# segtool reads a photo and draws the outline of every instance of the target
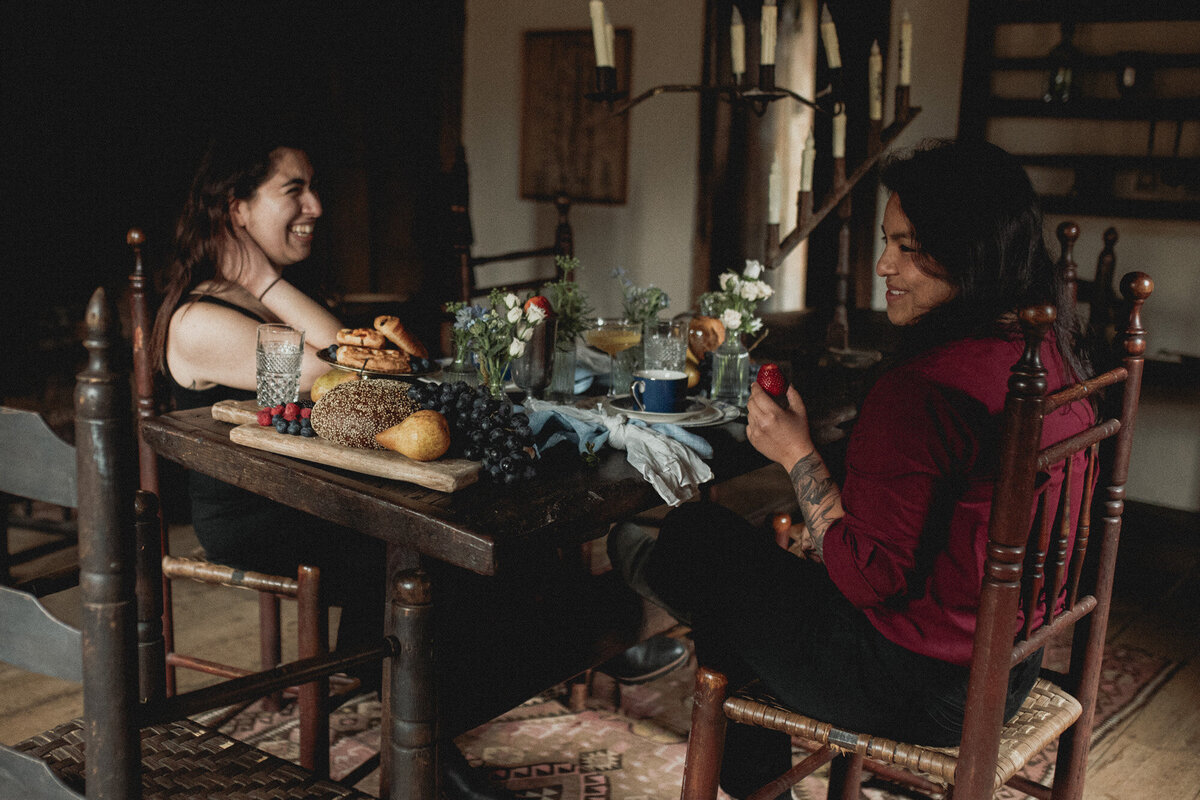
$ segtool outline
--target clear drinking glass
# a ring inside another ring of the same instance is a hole
[[[641,370],[653,370],[684,371],[686,359],[688,327],[686,322],[667,320],[651,320],[645,323],[642,342],[643,354]]]
[[[304,331],[283,324],[269,323],[258,326],[256,351],[257,401],[259,407],[272,407],[290,402],[296,402],[299,397],[299,383],[304,343]]]
[[[532,338],[526,344],[525,352],[519,358],[515,358],[511,364],[511,373],[514,383],[524,391],[526,403],[530,398],[541,399],[550,380],[554,357],[554,333],[550,322],[543,322],[533,327]]]
[[[607,397],[612,398],[619,396],[615,383],[615,355],[640,343],[642,338],[642,329],[640,324],[624,319],[599,318],[590,320],[584,334],[587,344],[609,354],[610,366],[609,386]]]

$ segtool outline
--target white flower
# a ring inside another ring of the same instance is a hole
[[[751,317],[751,318],[747,325],[748,333],[754,334],[758,332],[763,326],[762,320],[757,317]]]
[[[534,333],[534,326],[528,326],[518,329],[517,337],[524,342],[528,342],[532,340]]]
[[[724,311],[721,317],[721,321],[726,330],[730,332],[737,331],[742,325],[742,313],[733,309],[729,309]]]
[[[520,305],[520,301],[517,295],[510,292],[504,296],[503,300],[505,307],[510,309]]]
[[[508,350],[509,355],[514,358],[520,358],[523,354],[525,352],[526,346],[525,342],[515,337],[510,344]]]
[[[770,285],[763,281],[756,281],[759,289],[759,298],[764,300],[769,298],[773,295],[774,291]]]
[[[747,260],[745,269],[743,273],[744,277],[751,280],[756,280],[761,273],[762,267],[760,263],[756,260]]]
[[[732,272],[724,272],[719,277],[719,285],[723,291],[728,291],[731,289],[731,285],[736,287],[738,278],[736,274]]]
[[[515,323],[523,317],[524,313],[519,305],[514,307],[509,307],[509,308],[506,314],[506,318],[509,323]],[[510,296],[515,297],[515,295],[511,295]]]
[[[529,306],[525,313],[527,321],[532,324],[536,324],[545,320],[546,316],[545,310],[539,305],[535,303]]]
[[[746,300],[751,302],[756,301],[759,297],[759,281],[749,281],[741,284],[737,290],[737,294]]]

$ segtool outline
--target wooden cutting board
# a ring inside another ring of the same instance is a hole
[[[244,401],[220,401],[212,407],[213,418],[237,425],[230,432],[231,441],[253,448],[375,476],[409,482],[428,488],[449,493],[476,482],[480,468],[479,462],[462,459],[443,459],[427,462],[415,461],[395,452],[350,448],[321,439],[281,434],[272,427],[257,425],[257,406],[254,400]]]

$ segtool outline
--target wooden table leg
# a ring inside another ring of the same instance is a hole
[[[380,796],[394,800],[425,800],[439,796],[436,750],[437,724],[437,708],[433,653],[432,589],[428,574],[418,568],[399,572],[392,584],[392,597],[389,631],[400,643],[400,654],[389,665],[388,698],[384,707],[386,718],[381,732],[383,739]]]

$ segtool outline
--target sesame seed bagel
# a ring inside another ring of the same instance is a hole
[[[324,394],[312,409],[310,421],[315,432],[323,439],[350,447],[366,449],[385,449],[374,440],[377,434],[397,424],[420,407],[406,395],[410,384],[398,381],[365,379],[339,384]]]

